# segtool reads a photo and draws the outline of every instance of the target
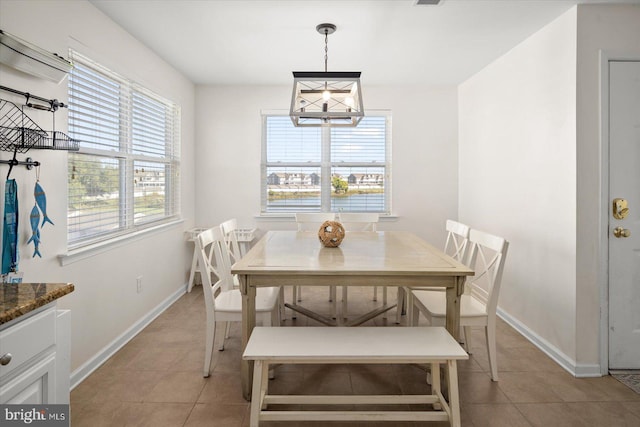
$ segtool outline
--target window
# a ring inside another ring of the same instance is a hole
[[[72,51],[71,56],[74,66],[69,78],[69,134],[80,141],[80,152],[68,154],[68,244],[71,249],[160,224],[179,217],[180,107]]]
[[[357,127],[295,127],[288,116],[276,115],[263,115],[262,192],[261,208],[263,213],[278,213],[308,211],[347,212],[376,212],[390,215],[390,115],[369,115],[363,118]]]

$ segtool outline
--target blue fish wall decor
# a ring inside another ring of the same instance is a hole
[[[40,209],[43,215],[42,228],[47,221],[53,225],[55,224],[51,220],[47,215],[46,208],[47,203],[46,200],[46,194],[41,186],[37,180],[34,189],[34,194],[37,205]]]
[[[40,212],[37,205],[34,205],[31,211],[30,217],[30,221],[32,232],[31,238],[27,242],[27,244],[33,242],[34,244],[34,252],[32,257],[38,256],[42,258],[42,256],[39,250],[40,238],[40,232],[38,228],[39,223],[40,219]]]

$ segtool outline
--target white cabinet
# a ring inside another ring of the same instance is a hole
[[[23,372],[0,388],[0,403],[7,404],[44,404],[51,403],[55,394],[55,352],[45,357],[45,359],[33,364],[29,364]]]
[[[64,404],[69,403],[69,311],[56,310],[56,303],[51,303],[31,315],[22,316],[9,324],[0,331],[0,404]]]

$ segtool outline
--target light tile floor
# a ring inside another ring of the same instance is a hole
[[[197,285],[192,292],[182,297],[123,348],[71,392],[71,418],[73,427],[126,426],[209,426],[244,427],[249,425],[249,405],[241,396],[239,371],[240,349],[240,327],[234,324],[223,352],[214,351],[211,377],[203,379],[204,339],[204,301],[201,287]],[[492,382],[488,373],[488,363],[482,329],[473,330],[472,353],[468,361],[459,362],[462,425],[466,427],[501,426],[509,427],[530,426],[604,426],[640,426],[640,396],[611,377],[575,379],[504,322],[499,321],[497,337],[500,382]],[[276,371],[276,378],[269,383],[273,393],[308,393],[346,394],[355,393],[428,393],[424,372],[419,367],[399,365],[300,365],[279,367]],[[309,427],[380,426],[393,427],[427,425],[425,423],[370,423],[270,422],[264,426]],[[357,288],[349,292],[349,310],[355,317],[380,303],[371,302],[372,288]],[[328,315],[330,311],[327,288],[304,287],[303,304]],[[366,324],[395,327],[395,310],[391,310],[387,321],[379,317]],[[284,325],[315,325],[314,321],[299,315],[296,320],[286,319]],[[446,425],[442,423],[429,423],[433,426]]]

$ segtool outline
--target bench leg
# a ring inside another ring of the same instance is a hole
[[[441,392],[440,367],[439,363],[432,363],[430,371],[427,375],[427,382],[431,384],[432,395],[437,395]],[[441,405],[437,403],[433,405],[434,410],[441,410]]]
[[[447,360],[447,368],[448,376],[447,374],[449,397],[450,417],[451,427],[461,427],[460,407],[458,386],[457,365],[457,360]]]
[[[268,363],[264,363],[261,359],[254,362],[254,370],[252,392],[252,397],[250,413],[250,427],[259,427],[259,422],[260,412],[262,408],[265,394],[266,394],[266,387],[268,383]]]
[[[259,401],[263,403],[260,406],[262,410],[267,410],[267,405],[265,401],[265,397],[267,396],[268,392],[269,383],[269,379],[273,379],[272,374],[275,368],[275,367],[267,362],[263,362],[261,376],[262,374],[261,387],[259,394]]]

